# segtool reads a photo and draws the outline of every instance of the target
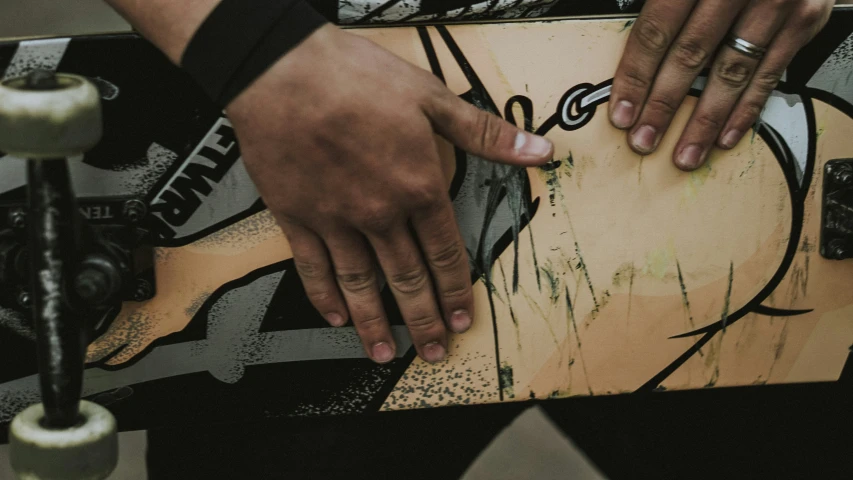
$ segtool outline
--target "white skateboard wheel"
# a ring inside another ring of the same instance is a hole
[[[47,72],[41,74],[49,78],[38,88],[34,88],[32,78],[21,77],[0,81],[0,151],[22,158],[60,158],[83,154],[97,144],[102,135],[102,120],[99,94],[95,86],[83,77],[67,74]]]
[[[13,420],[9,428],[10,457],[12,469],[20,480],[104,480],[115,470],[118,459],[118,440],[116,423],[112,414],[106,409],[96,404],[83,400],[80,403],[81,422],[73,427],[65,429],[50,429],[43,426],[42,421],[45,417],[43,404],[32,405],[17,415]]]

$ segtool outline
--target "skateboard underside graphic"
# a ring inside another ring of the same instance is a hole
[[[137,269],[137,295],[95,321],[84,378],[84,396],[113,410],[126,430],[213,418],[226,409],[238,420],[284,416],[338,414],[644,391],[838,380],[853,346],[853,260],[845,260],[848,187],[843,178],[853,156],[853,10],[837,9],[823,32],[797,56],[751,132],[732,150],[713,152],[707,164],[691,174],[675,169],[669,155],[705,84],[704,73],[694,84],[657,153],[643,157],[634,153],[606,118],[611,82],[633,17],[558,19],[440,25],[355,27],[350,29],[435,75],[464,100],[555,142],[555,160],[540,168],[522,168],[493,164],[443,142],[442,157],[453,174],[447,186],[469,254],[476,301],[474,325],[466,334],[451,336],[447,360],[433,365],[418,359],[389,291],[382,292],[397,343],[398,358],[383,366],[369,361],[352,326],[331,328],[310,305],[294,267],[290,248],[247,174],[230,120],[184,75],[143,39],[131,34],[25,40],[0,44],[0,72],[6,79],[39,68],[86,76],[99,88],[104,112],[104,140],[69,169],[83,216],[95,226],[134,221],[149,247],[151,261]],[[0,423],[39,399],[33,330],[21,287],[5,284],[0,297]],[[15,238],[14,214],[26,195],[25,161],[6,155],[0,162],[0,242]]]

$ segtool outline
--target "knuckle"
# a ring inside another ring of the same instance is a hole
[[[408,188],[408,195],[412,200],[414,206],[423,208],[430,207],[441,201],[443,198],[447,198],[447,195],[439,186],[438,182],[430,181],[419,181],[421,182],[411,184]]]
[[[303,279],[310,280],[316,280],[321,279],[330,274],[328,265],[324,262],[321,261],[307,260],[303,258],[294,258],[294,262],[296,270]]]
[[[433,99],[440,98],[448,93],[447,85],[443,82],[433,73],[424,69],[416,68],[411,71],[418,81],[417,85],[421,87],[416,90],[423,93],[423,99],[428,102]]]
[[[696,116],[694,120],[703,130],[718,131],[722,128],[723,124],[721,120],[709,115],[705,114],[701,114]]]
[[[391,274],[388,279],[393,288],[401,293],[409,295],[418,293],[424,290],[428,284],[428,279],[425,270],[419,267],[416,267],[392,274]]]
[[[743,104],[738,115],[738,123],[745,126],[753,124],[761,115],[764,107],[763,104],[753,101],[748,101]]]
[[[827,14],[827,10],[824,6],[824,2],[816,2],[809,1],[805,2],[801,2],[801,7],[797,10],[796,15],[799,20],[800,25],[804,27],[813,27],[824,22],[824,18]]]
[[[366,336],[371,337],[377,336],[384,328],[385,320],[382,316],[367,316],[360,318],[353,318],[353,323],[359,333],[362,337]]]
[[[366,231],[380,233],[388,232],[392,227],[395,222],[395,216],[392,209],[386,206],[382,203],[374,203],[371,205],[366,205],[362,207],[356,217],[356,222],[358,226]]]
[[[684,40],[676,42],[671,51],[672,58],[681,67],[688,70],[696,70],[701,68],[706,62],[710,55],[709,51],[698,41],[694,39]]]
[[[779,10],[786,9],[790,7],[795,4],[797,0],[763,0],[763,4],[769,9],[775,10]]]
[[[427,336],[435,331],[441,320],[435,313],[423,313],[419,314],[413,314],[406,317],[406,325],[412,334],[418,336]]]
[[[376,280],[375,272],[371,270],[364,270],[360,271],[346,272],[338,273],[337,278],[339,285],[348,292],[355,294],[368,292],[374,288]]]
[[[467,284],[463,285],[459,285],[445,288],[441,292],[441,297],[447,301],[456,301],[465,300],[471,297],[472,291],[470,285]]]
[[[334,199],[325,198],[318,201],[313,204],[313,212],[316,218],[321,218],[325,219],[332,218],[340,214],[340,208],[338,204]],[[295,216],[303,212],[293,212]]]
[[[480,148],[485,149],[491,147],[497,142],[499,135],[499,126],[496,117],[486,112],[482,112],[477,115],[475,123],[475,127],[479,133],[478,138]]]
[[[638,25],[635,26],[637,44],[650,53],[660,54],[664,52],[668,47],[670,43],[670,35],[659,20],[652,18],[646,18],[642,21],[638,20]]]
[[[640,90],[647,90],[651,84],[650,80],[638,71],[632,68],[627,68],[619,78],[624,84],[633,89]]]
[[[342,207],[338,201],[331,199],[324,199],[316,203],[314,210],[318,218],[325,219],[338,219],[342,214]]]
[[[440,270],[444,270],[453,269],[459,266],[463,261],[465,256],[462,246],[457,242],[450,240],[445,240],[441,245],[428,255],[428,261],[431,267]]]
[[[660,96],[650,97],[647,103],[647,107],[651,108],[652,110],[663,114],[667,116],[673,116],[677,110],[679,105],[671,99]]]
[[[333,301],[336,297],[329,290],[323,289],[314,289],[306,288],[306,295],[311,303],[316,306],[321,306],[326,305]]]
[[[727,86],[735,89],[744,87],[750,78],[752,70],[748,64],[739,60],[730,60],[721,62],[716,66],[715,71],[717,78]]]
[[[757,72],[752,80],[752,83],[758,92],[766,96],[773,92],[777,86],[782,76],[782,74],[778,72]]]

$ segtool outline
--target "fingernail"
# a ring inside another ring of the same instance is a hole
[[[741,131],[735,129],[731,129],[724,135],[721,141],[721,145],[725,148],[733,148],[742,137],[743,136]]]
[[[612,123],[618,128],[623,129],[630,127],[633,121],[634,115],[634,107],[632,103],[623,99],[615,105],[611,119]]]
[[[372,353],[373,359],[377,362],[382,363],[386,363],[392,360],[394,356],[393,350],[390,345],[384,342],[376,343],[372,348]]]
[[[632,137],[632,142],[635,148],[645,153],[651,153],[656,147],[658,142],[656,129],[654,127],[647,125],[643,125],[635,131]]]
[[[697,145],[689,145],[683,149],[677,157],[676,162],[682,169],[692,170],[699,166],[703,150]]]
[[[443,360],[445,356],[445,350],[443,346],[436,342],[426,344],[423,349],[424,355],[424,359],[431,363],[435,363]]]
[[[456,310],[452,315],[450,321],[450,325],[453,331],[457,333],[462,333],[468,330],[472,323],[470,316],[467,311],[463,310]]]
[[[344,320],[342,316],[336,313],[330,313],[325,316],[328,323],[336,327],[344,326]]]
[[[545,157],[549,156],[552,149],[551,142],[543,137],[529,134],[520,131],[515,138],[514,148],[517,154],[526,157]]]

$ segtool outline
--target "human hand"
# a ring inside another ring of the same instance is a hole
[[[729,149],[736,145],[757,120],[770,94],[775,88],[795,54],[821,30],[828,20],[834,0],[647,0],[633,28],[613,81],[609,110],[614,127],[628,130],[628,144],[638,154],[649,154],[655,150],[695,79],[702,69],[710,67],[709,78],[692,115],[673,151],[673,160],[678,168],[689,171],[701,167],[713,147]],[[753,57],[727,45],[729,33],[767,51],[761,56]]]
[[[429,362],[441,361],[447,351],[447,326],[456,333],[469,329],[474,309],[467,252],[457,226],[448,192],[447,167],[440,162],[438,134],[462,149],[486,159],[521,166],[541,165],[552,159],[553,147],[549,141],[529,134],[459,99],[431,74],[408,63],[367,40],[327,24],[276,63],[228,106],[227,113],[234,126],[246,165],[263,198],[289,240],[297,269],[312,303],[331,325],[339,326],[351,319],[369,356],[380,364],[395,358],[395,345],[380,297],[380,280],[374,258],[391,288],[420,357]]]

